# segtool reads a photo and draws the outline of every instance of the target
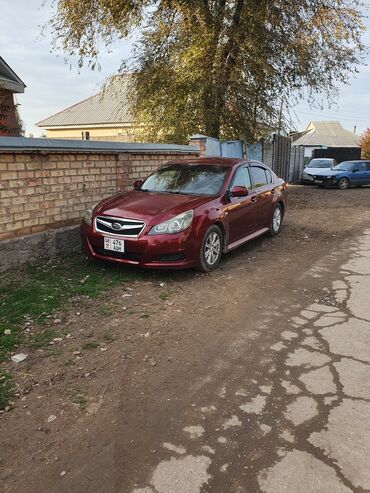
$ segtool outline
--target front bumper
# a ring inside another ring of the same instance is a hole
[[[336,177],[332,177],[328,178],[329,177],[322,176],[316,175],[318,176],[314,176],[314,179],[313,184],[317,185],[328,186],[337,186],[337,183],[338,181]]]
[[[125,242],[125,253],[115,252],[104,249],[104,236],[110,236],[112,235],[95,232],[92,227],[82,220],[81,227],[81,236],[83,245],[89,256],[117,263],[133,265],[144,268],[161,269],[181,269],[193,267],[197,264],[200,245],[198,241],[192,235],[189,229],[180,233],[172,235],[167,234],[161,235],[143,235],[138,238],[133,238],[121,237]]]
[[[304,174],[303,173],[301,180],[301,184],[314,184],[314,179],[312,175]]]

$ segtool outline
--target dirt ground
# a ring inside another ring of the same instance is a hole
[[[194,409],[198,409],[216,393],[222,396],[221,380],[231,385],[244,377],[246,387],[253,386],[253,379],[267,376],[272,362],[266,356],[268,349],[277,342],[285,324],[305,302],[331,303],[330,294],[314,281],[303,281],[304,275],[313,263],[342,248],[346,241],[361,234],[370,222],[370,189],[325,190],[314,187],[290,186],[288,208],[281,234],[275,238],[263,237],[225,256],[218,270],[207,275],[193,271],[173,272],[148,272],[143,279],[106,293],[98,300],[81,299],[49,320],[51,327],[58,319],[68,334],[55,343],[55,355],[47,356],[45,350],[35,350],[23,364],[8,363],[19,388],[13,409],[0,415],[0,489],[7,493],[73,492],[131,492],[135,490],[150,493],[155,490],[146,487],[145,471],[158,463],[160,453],[158,438],[167,443],[166,436],[175,434],[178,427]],[[235,440],[226,458],[230,473],[205,486],[201,491],[220,492],[259,492],[255,472],[268,465],[269,454],[262,453],[259,447],[247,448]],[[162,490],[170,493],[184,493],[194,491],[180,486]],[[240,474],[238,459],[242,455],[249,465]],[[95,347],[94,341],[104,339],[106,344]],[[229,404],[225,401],[225,414]]]

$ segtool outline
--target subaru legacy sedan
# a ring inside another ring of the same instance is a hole
[[[359,187],[365,185],[370,185],[370,161],[345,161],[336,166],[331,170],[321,170],[320,172],[316,172],[314,176],[314,184],[321,186],[333,186],[342,189],[346,189],[352,186]]]
[[[275,236],[280,232],[286,207],[286,184],[262,163],[228,158],[199,158],[168,162],[143,181],[135,181],[134,190],[113,196],[87,209],[80,229],[84,247],[91,257],[149,268],[182,268],[197,267],[205,273],[217,267],[222,255],[255,238],[266,233]]]

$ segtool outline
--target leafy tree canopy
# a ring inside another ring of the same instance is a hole
[[[361,62],[364,49],[361,38],[364,27],[360,0],[56,0],[56,13],[50,22],[55,44],[61,46],[67,55],[78,55],[81,64],[86,61],[94,68],[102,47],[112,46],[117,39],[136,37],[132,58],[123,61],[120,72],[132,71],[134,110],[137,121],[143,123],[143,138],[182,143],[193,133],[204,133],[211,136],[226,138],[257,139],[276,126],[282,108],[295,99],[305,98],[314,101],[319,97],[334,100],[338,83],[346,83]]]
[[[361,149],[361,157],[364,159],[370,159],[370,128],[366,128],[368,129],[362,133],[360,141]]]

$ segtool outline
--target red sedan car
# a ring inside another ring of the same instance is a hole
[[[265,233],[276,235],[280,232],[286,207],[286,184],[262,163],[230,158],[201,158],[167,162],[144,181],[135,182],[133,191],[122,193],[104,200],[87,210],[81,226],[81,233],[84,246],[89,255],[96,258],[148,268],[180,268],[197,267],[206,272],[218,266],[222,255]]]

